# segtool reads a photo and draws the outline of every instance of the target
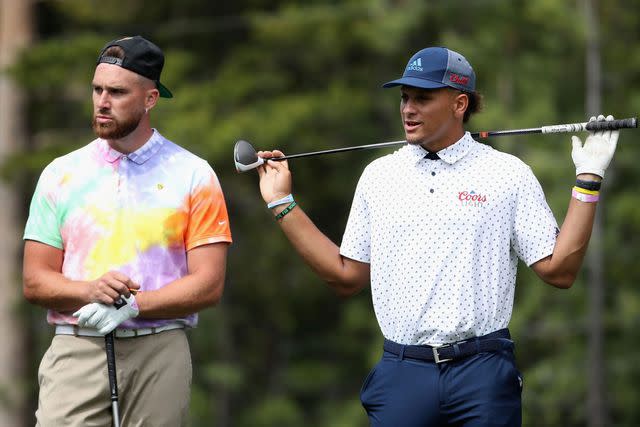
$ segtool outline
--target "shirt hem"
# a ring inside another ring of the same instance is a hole
[[[529,267],[539,261],[553,254],[553,253],[555,246],[555,241],[554,244],[550,247],[543,251],[540,256],[536,256],[531,262],[527,262],[526,265]]]
[[[62,242],[55,241],[46,239],[38,236],[30,235],[26,235],[26,233],[23,237],[23,240],[31,240],[46,244],[50,246],[54,247],[57,249],[63,250],[63,247]]]
[[[186,250],[190,250],[196,247],[214,243],[232,243],[232,238],[227,235],[221,235],[223,236],[218,236],[202,238],[196,240],[186,245]]]

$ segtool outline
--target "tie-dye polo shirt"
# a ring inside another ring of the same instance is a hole
[[[88,281],[95,280],[108,271],[120,271],[140,285],[143,292],[157,290],[188,273],[186,251],[201,245],[222,242],[231,242],[230,226],[223,193],[216,175],[207,162],[163,137],[156,130],[144,146],[132,153],[125,155],[111,148],[105,140],[97,139],[82,148],[54,160],[42,172],[33,196],[23,239],[39,241],[64,251],[62,274],[72,280]],[[172,320],[135,318],[123,323],[122,328],[157,327],[175,320],[191,327],[197,325],[197,313],[184,318]],[[70,314],[48,310],[47,321],[52,324],[77,324],[77,319]]]

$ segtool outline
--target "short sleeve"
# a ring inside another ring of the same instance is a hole
[[[28,217],[23,237],[24,240],[33,240],[41,242],[63,250],[63,240],[60,231],[59,216],[57,210],[57,196],[56,189],[59,188],[60,179],[55,171],[55,162],[51,162],[43,171],[39,179],[31,201]]]
[[[340,254],[348,258],[365,263],[370,263],[371,255],[371,222],[369,207],[366,196],[367,191],[366,188],[366,170],[361,177],[357,185],[340,249]]]
[[[229,220],[222,188],[217,177],[211,167],[205,163],[202,167],[195,169],[190,197],[189,222],[185,242],[187,250],[206,244],[232,241]]]
[[[521,183],[516,199],[515,218],[512,239],[512,245],[516,253],[528,266],[552,254],[555,246],[557,236],[559,232],[557,223],[550,208],[547,203],[541,186],[529,167],[526,167],[522,175]]]

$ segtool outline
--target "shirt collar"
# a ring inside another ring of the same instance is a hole
[[[453,164],[467,155],[477,143],[471,136],[469,132],[465,132],[465,134],[455,143],[437,152],[441,160],[449,164]],[[424,159],[428,151],[419,145],[409,144],[405,145],[406,155],[411,162],[415,164]]]
[[[164,142],[164,138],[159,133],[156,129],[153,129],[153,133],[149,140],[141,147],[135,151],[126,155],[127,158],[135,163],[140,165],[144,163],[160,150]],[[112,148],[105,139],[98,139],[98,146],[105,160],[110,163],[113,163],[124,156],[124,154]]]

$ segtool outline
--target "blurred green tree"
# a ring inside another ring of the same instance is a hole
[[[224,188],[231,217],[234,243],[230,249],[226,290],[220,306],[202,313],[200,326],[191,332],[194,372],[192,410],[193,426],[364,426],[369,424],[357,398],[361,382],[380,354],[381,339],[367,291],[346,301],[333,296],[292,251],[260,199],[255,174],[236,174],[231,156],[236,139],[248,139],[258,148],[278,148],[291,153],[403,138],[397,110],[398,92],[380,90],[380,84],[399,75],[410,54],[427,45],[444,45],[464,53],[477,71],[479,88],[485,97],[485,111],[470,122],[470,130],[536,126],[584,120],[584,22],[579,2],[480,0],[466,3],[416,0],[272,1],[247,0],[221,3],[194,0],[142,2],[69,0],[38,2],[40,39],[11,71],[28,93],[32,148],[16,155],[2,167],[6,177],[26,177],[32,184],[50,159],[90,141],[90,83],[98,50],[107,40],[126,34],[143,34],[164,48],[167,59],[163,79],[176,98],[161,102],[152,118],[162,134],[210,161]],[[588,335],[587,284],[582,276],[571,291],[559,291],[545,285],[522,264],[511,328],[517,344],[517,357],[525,376],[524,411],[525,426],[581,426],[586,424],[586,344]],[[640,423],[638,403],[640,312],[638,246],[632,236],[640,231],[640,217],[635,201],[640,172],[635,160],[640,153],[631,131],[622,134],[613,176],[606,177],[603,213],[607,291],[605,311],[607,394],[612,426],[632,426]],[[322,230],[339,243],[355,186],[364,165],[386,151],[369,151],[291,161],[297,199]],[[603,50],[604,110],[621,118],[640,110],[639,43],[638,0],[602,0],[599,9]],[[557,219],[563,219],[574,177],[568,135],[507,137],[487,142],[522,158],[537,174]],[[42,309],[28,307],[39,350],[30,355],[32,371],[26,381],[35,382],[37,365],[50,337]]]

